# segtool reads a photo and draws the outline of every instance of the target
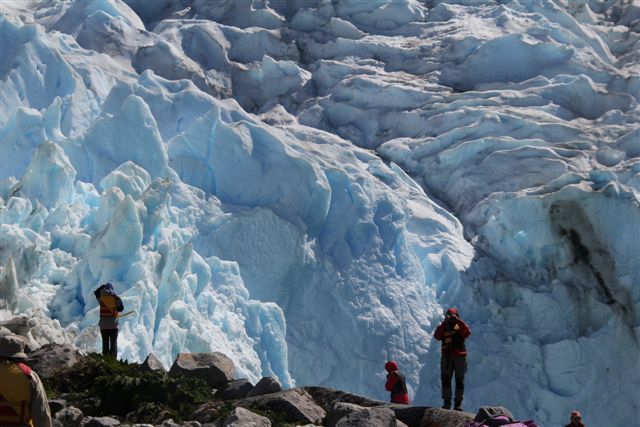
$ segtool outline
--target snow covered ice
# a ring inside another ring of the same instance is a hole
[[[407,376],[413,404],[440,406],[439,343],[430,338],[446,307],[457,306],[471,327],[464,408],[493,404],[507,406],[518,418],[532,418],[544,426],[563,425],[571,409],[581,409],[587,425],[633,425],[640,410],[636,391],[640,368],[640,3],[620,0],[374,0],[266,0],[149,2],[144,0],[6,1],[0,2],[0,299],[0,321],[24,314],[31,323],[31,345],[69,341],[85,351],[98,351],[97,304],[92,293],[103,282],[112,281],[131,315],[121,319],[120,358],[140,361],[153,351],[167,367],[180,351],[222,351],[235,361],[239,377],[277,376],[284,386],[325,385],[385,400],[383,362],[395,359]]]

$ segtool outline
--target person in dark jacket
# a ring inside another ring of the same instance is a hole
[[[565,426],[567,427],[585,427],[585,426],[582,422],[581,412],[575,410],[571,412],[570,419],[570,423]]]
[[[387,374],[387,380],[385,385],[385,389],[390,392],[391,403],[409,404],[409,396],[405,377],[399,370],[398,365],[394,360],[386,362],[385,367]]]
[[[117,359],[118,315],[122,312],[124,308],[122,301],[119,296],[115,293],[112,283],[106,283],[97,289],[94,293],[100,307],[100,318],[99,323],[102,339],[102,354],[111,356]]]
[[[438,340],[442,341],[441,360],[441,380],[442,388],[443,408],[447,409],[451,409],[452,386],[451,388],[452,377],[455,373],[455,399],[454,410],[462,410],[461,404],[463,399],[464,389],[464,378],[467,368],[465,340],[470,336],[471,332],[469,326],[461,319],[457,308],[449,308],[446,313],[444,321],[435,329],[434,337]]]

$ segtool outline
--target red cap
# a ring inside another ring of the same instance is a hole
[[[447,310],[447,314],[455,315],[458,316],[459,314],[457,309],[453,307]]]
[[[571,418],[581,418],[581,413],[579,411],[575,410],[571,412]]]

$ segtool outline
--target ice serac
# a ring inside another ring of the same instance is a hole
[[[430,337],[446,306],[457,306],[472,328],[464,405],[469,408],[496,402],[509,408],[519,418],[534,418],[539,425],[561,425],[571,409],[581,409],[588,425],[632,425],[639,409],[635,391],[640,369],[639,207],[640,177],[640,42],[637,4],[628,1],[562,0],[332,1],[322,0],[172,1],[112,0],[27,3],[3,0],[0,21],[0,252],[1,280],[9,286],[1,316],[18,314],[33,320],[30,343],[65,342],[92,352],[99,348],[97,303],[91,292],[103,281],[113,281],[131,314],[121,319],[121,357],[142,362],[152,351],[167,368],[179,352],[223,352],[233,359],[239,375],[253,381],[272,374],[287,388],[295,383],[331,386],[385,400],[383,362],[392,357],[406,374],[413,403],[434,406],[439,400],[439,344]]]
[[[166,149],[158,130],[156,121],[144,100],[136,95],[130,95],[124,101],[120,110],[113,115],[99,118],[79,143],[85,148],[88,157],[86,165],[82,169],[81,177],[90,182],[100,180],[109,172],[125,161],[132,161],[145,169],[154,178],[167,176],[168,161]]]
[[[28,198],[33,204],[40,203],[47,208],[54,208],[66,204],[72,204],[75,194],[75,182],[76,173],[62,149],[56,144],[49,142],[44,142],[37,150],[23,177],[16,185],[12,191],[12,195],[22,195]]]

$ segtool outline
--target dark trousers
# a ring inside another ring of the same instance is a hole
[[[441,370],[442,396],[443,400],[450,401],[452,396],[452,386],[451,388],[452,377],[455,373],[455,382],[456,386],[455,391],[455,401],[462,401],[464,390],[464,378],[467,367],[466,356],[459,356],[443,354],[441,358]]]
[[[109,355],[117,359],[117,345],[118,329],[101,329],[102,343],[102,355]]]

